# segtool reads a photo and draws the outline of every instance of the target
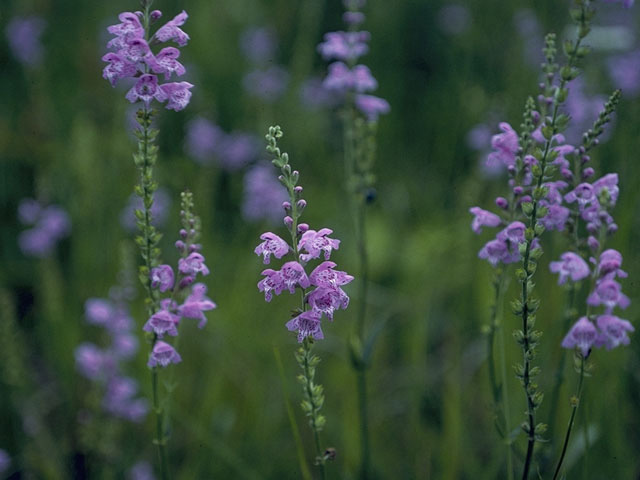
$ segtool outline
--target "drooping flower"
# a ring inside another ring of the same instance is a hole
[[[580,183],[576,188],[565,195],[565,199],[567,203],[572,203],[577,202],[582,210],[585,206],[590,203],[595,199],[593,187],[590,183]]]
[[[181,357],[175,349],[170,345],[160,340],[155,343],[146,366],[151,368],[159,366],[166,367],[170,364],[176,364],[182,361]]]
[[[568,349],[579,348],[584,358],[588,356],[591,349],[596,342],[598,334],[596,328],[590,320],[586,317],[581,317],[572,327],[561,343],[562,347]]]
[[[181,273],[185,275],[195,275],[198,273],[207,276],[210,272],[204,262],[205,260],[204,256],[197,252],[192,252],[185,258],[180,258],[178,268]]]
[[[289,245],[281,238],[277,235],[271,232],[266,232],[259,237],[264,241],[256,247],[254,251],[258,256],[263,255],[263,264],[270,264],[270,255],[274,255],[278,260],[289,252]]]
[[[329,261],[324,261],[313,270],[309,277],[312,284],[319,287],[332,287],[341,286],[349,283],[355,278],[345,272],[334,270],[336,263]]]
[[[167,95],[158,85],[157,76],[150,74],[143,74],[129,91],[126,95],[126,99],[133,103],[139,101],[142,101],[148,109],[150,102],[154,99],[163,102],[167,99]]]
[[[277,296],[284,290],[284,280],[280,272],[272,269],[264,269],[260,274],[266,277],[259,281],[257,285],[260,292],[264,292],[265,296],[265,301],[270,302],[274,292]]]
[[[295,288],[299,285],[302,289],[310,287],[310,281],[302,265],[295,261],[285,262],[281,269],[280,273],[284,287],[289,290],[290,293],[295,293]]]
[[[480,234],[483,226],[493,227],[497,227],[501,224],[501,220],[499,216],[491,212],[482,209],[478,207],[473,207],[469,209],[470,213],[474,215],[471,227],[474,233]]]
[[[110,82],[112,86],[115,86],[118,80],[135,76],[137,69],[137,65],[120,54],[109,52],[102,57],[102,60],[109,63],[103,70],[103,77]]]
[[[507,244],[506,240],[501,238],[497,238],[488,242],[487,242],[479,252],[478,257],[482,259],[486,259],[494,268],[499,263],[509,264],[510,263],[514,263],[518,261],[520,257],[517,249],[512,245]]]
[[[566,252],[561,255],[561,261],[554,261],[550,263],[550,272],[559,274],[558,284],[561,285],[565,283],[570,278],[574,283],[588,277],[590,273],[588,265],[582,257],[572,252]]]
[[[601,253],[598,265],[598,276],[614,279],[617,277],[621,278],[625,278],[629,275],[620,268],[623,260],[621,253],[613,249],[607,249]]]
[[[201,283],[193,285],[191,293],[186,299],[183,304],[178,307],[178,312],[182,317],[200,320],[198,324],[198,328],[203,328],[206,324],[207,320],[203,312],[217,308],[216,304],[207,297],[205,295],[207,291],[207,287]]]
[[[321,327],[321,316],[320,312],[313,310],[308,310],[300,314],[287,322],[286,327],[289,331],[298,331],[298,342],[302,343],[306,337],[310,336],[317,340],[323,339],[324,337]]]
[[[519,245],[521,243],[525,241],[525,235],[526,227],[523,222],[518,221],[514,221],[509,224],[505,229],[498,233],[497,238],[504,241],[508,241],[515,245]]]
[[[621,319],[619,317],[612,315],[600,315],[597,319],[597,324],[600,331],[597,341],[597,346],[605,346],[608,351],[620,345],[627,345],[631,342],[628,336],[628,332],[632,332],[635,330],[629,321]]]
[[[611,313],[614,307],[618,306],[623,309],[627,308],[629,306],[630,302],[629,298],[621,292],[621,285],[613,279],[605,278],[597,283],[594,291],[589,296],[587,300],[587,305],[595,306],[604,305],[607,313]]]
[[[152,268],[151,273],[151,288],[158,288],[161,292],[165,292],[173,288],[174,282],[174,273],[172,267],[169,265],[164,264],[157,267]]]
[[[176,43],[180,46],[185,46],[190,38],[180,27],[185,23],[189,15],[183,9],[183,11],[159,29],[158,30],[153,37],[151,42],[157,41],[162,42],[174,41]]]
[[[503,122],[498,125],[503,132],[503,133],[494,135],[491,140],[491,144],[494,151],[488,155],[487,164],[490,167],[497,165],[511,166],[515,164],[515,158],[519,147],[518,142],[518,135],[508,123]]]
[[[319,287],[315,289],[308,295],[307,299],[312,308],[325,315],[331,320],[333,320],[333,314],[336,309],[346,309],[349,304],[349,298],[345,292],[341,288],[332,286],[326,287]]]
[[[312,230],[308,230],[304,232],[299,242],[298,247],[298,251],[307,251],[304,253],[300,254],[300,259],[306,262],[314,258],[319,258],[323,251],[325,260],[329,260],[332,250],[339,248],[340,240],[334,239],[328,237],[333,231],[327,228],[323,228],[318,231]]]
[[[160,89],[168,100],[166,108],[171,110],[178,111],[183,110],[188,105],[192,95],[191,88],[193,88],[193,84],[186,82],[173,82],[171,83],[167,83],[160,85]]]
[[[180,319],[179,315],[172,314],[169,310],[162,309],[151,316],[143,327],[143,330],[149,332],[154,332],[159,338],[163,337],[165,333],[171,336],[178,336],[177,325]]]

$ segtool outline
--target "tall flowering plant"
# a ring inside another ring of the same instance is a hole
[[[142,207],[134,212],[140,233],[136,240],[141,252],[143,263],[139,269],[139,277],[146,291],[147,320],[143,328],[151,347],[147,364],[151,372],[152,386],[152,406],[156,416],[156,437],[154,441],[158,448],[161,479],[167,479],[170,475],[166,450],[167,436],[165,421],[165,405],[169,398],[161,402],[158,390],[158,378],[161,370],[182,360],[175,345],[168,342],[168,337],[177,337],[181,319],[197,319],[199,329],[207,323],[204,312],[217,307],[206,295],[206,285],[196,282],[198,277],[210,274],[198,240],[200,233],[200,221],[193,211],[193,195],[189,192],[182,193],[181,210],[182,227],[175,245],[180,257],[176,268],[161,263],[159,243],[161,235],[153,224],[154,194],[159,187],[153,178],[153,168],[156,162],[158,148],[153,144],[159,132],[152,128],[154,102],[165,103],[167,110],[183,110],[190,102],[192,85],[187,82],[173,82],[159,83],[161,75],[166,82],[174,75],[181,76],[186,70],[178,60],[181,51],[172,46],[167,46],[154,53],[153,47],[170,41],[180,47],[187,45],[189,37],[181,28],[188,16],[185,10],[151,34],[151,26],[163,16],[159,10],[151,10],[152,0],[141,0],[142,11],[120,13],[120,23],[107,28],[113,37],[106,46],[112,50],[102,58],[108,63],[102,74],[113,86],[119,81],[133,80],[133,85],[126,95],[126,100],[141,105],[136,115],[139,126],[135,131],[138,141],[138,149],[133,157],[141,178],[134,191],[142,199]]]
[[[627,276],[620,268],[622,257],[616,250],[602,250],[606,237],[617,229],[610,212],[618,197],[617,175],[611,173],[589,184],[596,171],[589,164],[591,148],[595,147],[619,100],[620,92],[614,92],[591,129],[584,134],[580,146],[568,145],[563,134],[570,122],[565,105],[574,82],[580,74],[578,63],[590,51],[583,43],[589,32],[595,11],[590,0],[576,0],[571,13],[577,27],[577,39],[565,42],[566,63],[561,67],[556,62],[556,43],[554,34],[547,35],[545,47],[544,78],[536,102],[528,98],[519,134],[507,122],[500,125],[502,132],[492,138],[493,151],[487,159],[488,166],[505,168],[509,177],[509,195],[496,198],[498,214],[476,207],[469,209],[473,216],[472,229],[479,234],[484,227],[501,228],[495,238],[486,243],[478,254],[495,268],[495,303],[489,328],[489,375],[497,411],[497,428],[507,441],[507,474],[513,479],[512,450],[503,335],[499,337],[501,381],[497,379],[494,355],[495,333],[501,329],[500,311],[509,264],[520,264],[515,273],[521,295],[511,303],[513,312],[521,322],[522,328],[514,332],[515,339],[522,349],[523,361],[514,368],[525,393],[526,411],[522,429],[527,439],[522,478],[527,480],[533,462],[535,445],[547,430],[547,424],[536,422],[536,413],[544,397],[535,380],[541,369],[534,363],[541,332],[533,329],[540,301],[534,297],[535,289],[534,277],[543,252],[540,240],[546,230],[562,232],[570,239],[571,249],[549,265],[551,271],[559,274],[559,284],[570,284],[565,322],[571,323],[575,311],[574,304],[581,280],[591,277],[591,284],[586,313],[576,322],[562,342],[564,348],[577,348],[577,367],[580,377],[577,394],[571,399],[572,413],[554,478],[560,473],[579,399],[588,356],[592,347],[604,346],[610,348],[630,342],[626,333],[634,329],[629,322],[612,315],[614,307],[626,308],[629,299],[621,293],[620,284],[614,279]],[[553,427],[564,359],[562,355],[552,400],[550,422]],[[593,314],[593,307],[604,307],[601,315]],[[591,269],[585,258],[593,264]]]
[[[316,451],[316,463],[325,479],[324,463],[333,456],[333,449],[322,449],[319,435],[326,422],[325,417],[320,412],[324,399],[323,386],[315,382],[315,370],[321,359],[312,353],[313,342],[324,338],[322,323],[323,318],[333,321],[335,311],[348,308],[349,298],[342,288],[354,279],[351,275],[335,269],[336,263],[330,261],[331,253],[340,247],[340,240],[330,237],[333,231],[328,228],[313,230],[305,223],[300,223],[300,218],[308,202],[302,197],[303,189],[298,183],[299,172],[291,169],[287,153],[280,150],[276,142],[284,135],[279,127],[270,127],[267,136],[267,151],[275,156],[272,163],[281,170],[280,181],[287,190],[290,199],[282,204],[285,212],[284,224],[288,231],[288,241],[271,232],[266,232],[260,236],[262,241],[255,249],[255,253],[263,258],[263,264],[270,264],[272,259],[288,259],[279,270],[269,268],[262,271],[263,279],[258,282],[258,290],[264,293],[266,302],[285,291],[293,294],[300,290],[300,306],[294,310],[292,317],[286,324],[288,331],[297,332],[297,339],[302,345],[295,355],[302,372],[299,378],[303,387],[304,400],[301,404],[313,432]],[[309,263],[321,262],[311,270]]]
[[[368,256],[366,236],[366,207],[375,197],[373,166],[375,150],[375,133],[379,116],[391,111],[387,101],[369,93],[377,89],[378,83],[367,66],[358,62],[369,50],[370,33],[359,29],[366,19],[362,11],[366,0],[344,0],[345,11],[342,17],[348,30],[325,33],[323,42],[318,45],[318,53],[329,62],[328,73],[323,82],[323,87],[340,99],[343,128],[345,171],[355,223],[360,278],[356,330],[351,342],[352,363],[356,371],[361,433],[361,476],[368,479],[371,474],[366,371],[369,361],[362,352],[372,350],[361,347],[365,342],[365,327],[368,279]]]

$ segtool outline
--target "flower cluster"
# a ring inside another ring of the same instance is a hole
[[[85,302],[85,318],[89,324],[103,328],[110,338],[109,348],[103,349],[90,342],[84,342],[75,349],[75,357],[76,367],[81,374],[104,389],[102,404],[104,411],[115,417],[137,422],[142,421],[148,412],[148,405],[145,399],[137,398],[138,385],[135,380],[122,374],[123,363],[133,358],[138,350],[137,337],[132,334],[133,321],[129,313],[127,301],[132,296],[123,289],[112,289],[111,299],[92,298]]]
[[[156,31],[152,36],[149,31],[149,24],[161,19],[162,13],[158,10],[153,10],[148,16],[141,12],[123,12],[118,16],[121,23],[107,27],[108,32],[115,36],[107,44],[107,48],[115,50],[104,55],[101,59],[109,64],[103,69],[103,77],[115,86],[118,81],[127,78],[136,78],[136,83],[125,96],[132,103],[142,101],[147,109],[154,99],[160,102],[166,102],[166,108],[178,111],[184,109],[190,101],[192,84],[188,82],[171,82],[158,84],[158,76],[163,75],[166,82],[174,74],[180,77],[186,73],[184,66],[179,62],[180,52],[177,48],[169,46],[163,48],[155,54],[151,51],[152,46],[171,41],[181,47],[188,42],[189,36],[180,28],[188,18],[187,12],[183,11]]]
[[[150,276],[151,288],[165,295],[142,329],[153,335],[153,347],[147,365],[151,368],[159,366],[164,367],[181,361],[181,356],[171,345],[162,340],[166,335],[174,337],[178,335],[178,327],[182,318],[198,320],[198,328],[203,328],[207,321],[204,312],[217,308],[215,303],[206,296],[207,288],[203,283],[194,283],[199,275],[207,276],[210,272],[200,251],[202,247],[197,242],[200,230],[200,221],[192,212],[192,194],[183,192],[181,214],[183,228],[179,231],[180,239],[174,244],[181,255],[176,270],[167,264],[159,265],[151,269]],[[179,297],[185,297],[181,304],[175,300]]]
[[[27,255],[38,257],[46,257],[51,253],[57,243],[63,238],[69,235],[71,228],[71,221],[67,212],[57,205],[52,205],[45,207],[36,200],[27,198],[22,200],[18,207],[18,215],[20,222],[33,227],[22,232],[18,238],[18,242],[21,250]]]
[[[310,336],[316,339],[324,338],[321,326],[321,320],[324,315],[332,321],[335,310],[346,309],[350,299],[341,287],[351,282],[354,278],[343,271],[335,270],[336,264],[330,260],[331,252],[339,248],[340,241],[329,236],[334,232],[327,228],[312,231],[307,224],[298,221],[307,203],[302,197],[303,188],[297,184],[299,173],[290,169],[287,153],[281,153],[275,142],[283,135],[279,128],[271,127],[267,138],[269,142],[268,150],[277,156],[273,163],[283,171],[279,178],[289,192],[290,200],[283,203],[285,214],[284,223],[290,233],[291,241],[287,241],[272,232],[267,232],[261,235],[262,242],[255,248],[256,255],[262,256],[264,264],[270,264],[272,259],[292,258],[284,263],[279,270],[269,268],[262,271],[263,279],[258,282],[258,290],[264,293],[267,302],[284,291],[294,294],[297,288],[303,291],[303,308],[285,325],[289,331],[297,331],[299,343]],[[307,275],[308,263],[317,259],[324,260]]]
[[[627,277],[627,273],[621,270],[622,256],[618,251],[611,249],[602,252],[597,262],[595,258],[590,258],[594,264],[592,276],[595,285],[587,300],[588,307],[603,307],[603,312],[596,316],[590,315],[581,317],[572,327],[561,343],[564,348],[578,348],[586,359],[593,347],[599,348],[604,346],[608,351],[620,345],[627,345],[630,341],[627,333],[633,332],[634,328],[629,321],[620,318],[612,313],[616,307],[623,309],[629,306],[629,298],[622,293],[620,284],[614,279]],[[595,317],[595,324],[591,319]]]
[[[369,50],[368,43],[370,39],[370,33],[366,31],[357,31],[358,27],[364,22],[365,16],[360,10],[365,4],[365,0],[344,0],[346,11],[343,16],[343,20],[348,26],[348,31],[340,31],[325,33],[323,42],[318,45],[318,51],[326,61],[335,60],[329,66],[329,71],[323,83],[324,87],[329,90],[348,98],[352,98],[357,109],[371,122],[375,122],[380,114],[386,114],[391,110],[387,100],[365,93],[376,90],[378,85],[369,68],[362,64],[357,63],[360,57],[366,54]]]

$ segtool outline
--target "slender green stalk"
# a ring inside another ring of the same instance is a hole
[[[577,409],[579,405],[581,396],[584,376],[585,358],[580,353],[580,371],[578,385],[575,395],[570,400],[572,408],[570,419],[568,424],[564,442],[560,457],[557,464],[553,478],[553,480],[557,480],[565,456],[569,441]]]
[[[284,371],[279,349],[274,345],[273,349],[276,362],[281,380],[281,384],[284,396],[284,400],[291,429],[294,439],[302,476],[306,480],[312,480],[311,474],[306,462],[304,448],[294,413],[288,398],[288,394],[286,388],[286,383]]]

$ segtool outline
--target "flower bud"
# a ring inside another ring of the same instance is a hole
[[[282,206],[285,211],[285,212],[289,213],[291,210],[292,206],[290,202],[286,201],[282,203]]]
[[[498,197],[495,199],[495,203],[499,208],[506,209],[508,208],[508,200],[503,197]]]
[[[181,229],[179,232],[179,234],[182,239],[186,239],[188,235],[188,233],[185,229]]]
[[[301,223],[303,224],[299,224],[297,228],[299,234],[301,234],[305,232],[309,229],[309,225],[305,223]]]
[[[293,224],[293,220],[290,216],[286,216],[285,218],[284,216],[284,223],[287,228],[291,228]]]
[[[178,251],[182,253],[183,252],[185,248],[185,244],[183,241],[179,240],[175,242],[175,246]]]
[[[600,244],[598,240],[593,236],[589,236],[587,240],[587,243],[592,252],[596,252],[599,248]]]
[[[155,10],[150,13],[150,19],[153,23],[162,17],[162,12],[159,10]]]
[[[301,199],[296,202],[297,209],[298,207],[299,212],[302,212],[306,206],[307,204],[306,200],[302,199]]]
[[[521,195],[524,191],[524,189],[520,186],[515,186],[513,189],[513,193],[516,195]]]
[[[593,176],[595,172],[593,168],[589,167],[585,169],[584,169],[582,173],[582,177],[584,181],[585,180]]]

